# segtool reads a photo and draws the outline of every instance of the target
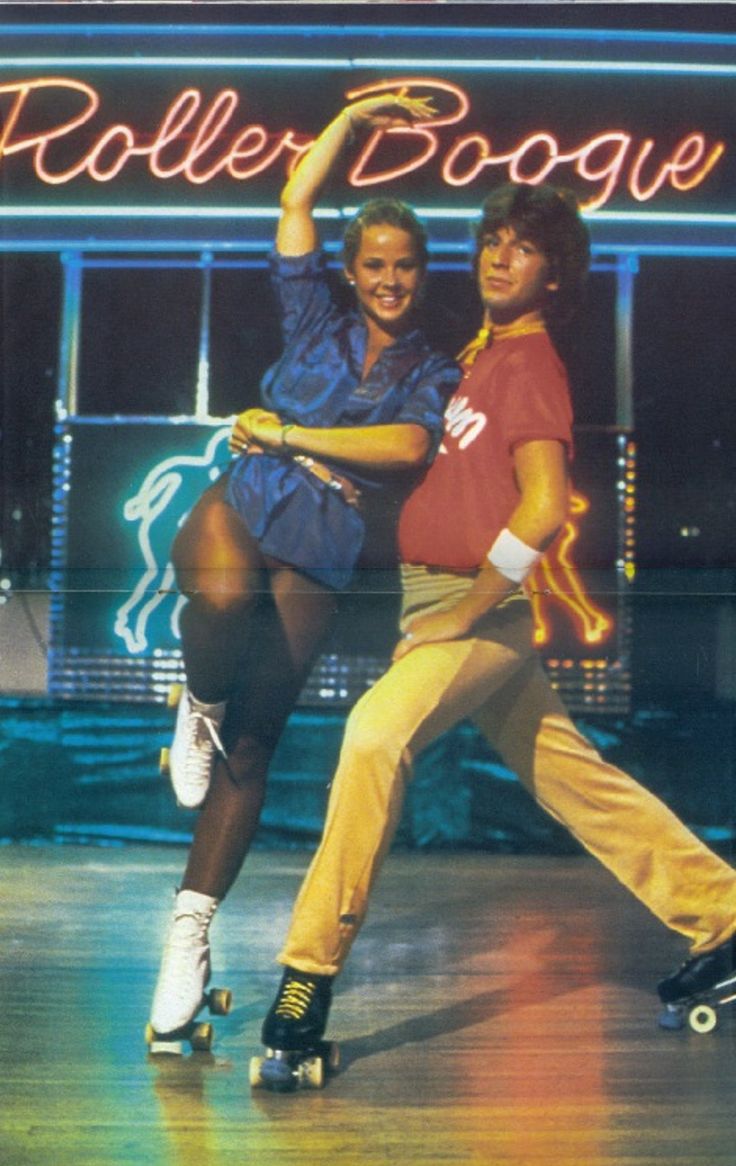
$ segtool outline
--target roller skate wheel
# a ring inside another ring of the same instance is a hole
[[[290,1055],[276,1050],[267,1050],[267,1056],[260,1058],[260,1084],[270,1091],[281,1092],[291,1092],[304,1084],[303,1065],[295,1066]]]
[[[167,747],[162,747],[159,758],[159,770],[162,775],[169,776],[170,774],[170,749]]]
[[[148,1046],[149,1054],[153,1056],[183,1056],[184,1052],[183,1041],[178,1038],[165,1038],[160,1037],[149,1023],[146,1027],[145,1032],[145,1038]]]
[[[331,1073],[337,1072],[340,1064],[340,1053],[339,1046],[335,1043],[330,1043],[330,1044],[325,1057],[327,1068]]]
[[[321,1057],[317,1056],[306,1059],[299,1067],[300,1084],[316,1089],[323,1089],[325,1082],[325,1076],[324,1063]]]
[[[214,1015],[226,1015],[230,1012],[232,1005],[232,992],[228,989],[212,988],[208,994],[208,1005],[210,1013]]]
[[[715,1009],[708,1005],[698,1005],[691,1009],[688,1015],[688,1022],[691,1029],[695,1032],[701,1034],[705,1034],[714,1030],[717,1024],[717,1014]]]
[[[669,1030],[681,1030],[685,1024],[685,1015],[684,1008],[680,1005],[667,1004],[658,1017],[658,1023],[659,1027]]]
[[[206,1052],[210,1051],[213,1040],[213,1029],[211,1024],[207,1023],[199,1023],[194,1025],[190,1039],[191,1046],[194,1051],[202,1051]]]
[[[263,1057],[259,1056],[254,1056],[250,1058],[249,1067],[249,1081],[251,1088],[257,1088],[262,1086],[261,1069],[263,1062]]]
[[[168,708],[177,708],[181,700],[184,686],[180,683],[175,683],[170,686],[167,696],[167,700],[166,703]]]

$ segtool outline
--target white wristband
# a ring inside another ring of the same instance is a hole
[[[517,584],[521,584],[536,564],[542,557],[542,552],[531,547],[512,533],[508,528],[504,528],[499,534],[487,555],[487,559],[504,577]]]

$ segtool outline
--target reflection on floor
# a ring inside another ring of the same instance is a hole
[[[211,1054],[148,1058],[142,1035],[157,969],[160,944],[184,853],[178,847],[7,846],[0,849],[3,877],[0,960],[3,1159],[13,1166],[216,1166],[252,1161],[261,1166],[385,1166],[390,1163],[576,1166],[713,1166],[733,1164],[734,1019],[728,1015],[709,1036],[659,1030],[652,985],[684,955],[682,946],[586,856],[498,856],[451,853],[396,854],[388,861],[369,920],[335,994],[330,1033],[341,1044],[344,1068],[324,1091],[285,1096],[249,1091],[248,1060],[259,1048],[259,1024],[280,976],[274,959],[308,855],[260,850],[252,858],[212,928],[215,978],[233,989],[236,1004],[229,1016],[215,1019],[216,1040]]]

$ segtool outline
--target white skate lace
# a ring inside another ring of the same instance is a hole
[[[190,747],[187,751],[186,764],[187,778],[199,782],[209,781],[215,751],[219,752],[221,756],[226,757],[225,749],[219,734],[219,726],[217,722],[199,710],[191,709],[189,713]]]
[[[316,988],[316,983],[312,981],[302,981],[291,979],[285,984],[282,990],[281,997],[275,1010],[275,1015],[291,1019],[301,1019],[307,1011],[312,1001]]]
[[[186,1023],[197,1010],[210,977],[210,948],[208,940],[208,929],[215,908],[201,912],[185,912],[175,915],[165,947],[164,956],[152,1008],[152,1020],[155,1026],[167,1017],[179,1023]],[[174,1016],[170,1015],[173,1003]]]

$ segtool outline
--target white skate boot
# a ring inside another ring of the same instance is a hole
[[[209,1050],[212,1040],[212,1026],[208,1023],[195,1023],[195,1017],[206,1005],[212,1014],[227,1014],[231,1005],[231,993],[226,989],[207,989],[210,977],[210,948],[208,940],[208,928],[219,903],[215,898],[184,889],[177,894],[174,911],[163,953],[161,966],[152,1004],[150,1021],[146,1029],[146,1039],[151,1053],[182,1053],[184,1041],[188,1040],[194,1050]]]
[[[185,688],[181,693],[173,742],[165,760],[179,806],[191,809],[199,807],[205,799],[210,784],[216,752],[225,757],[225,750],[218,732],[225,716],[226,702],[210,704],[199,701]]]

